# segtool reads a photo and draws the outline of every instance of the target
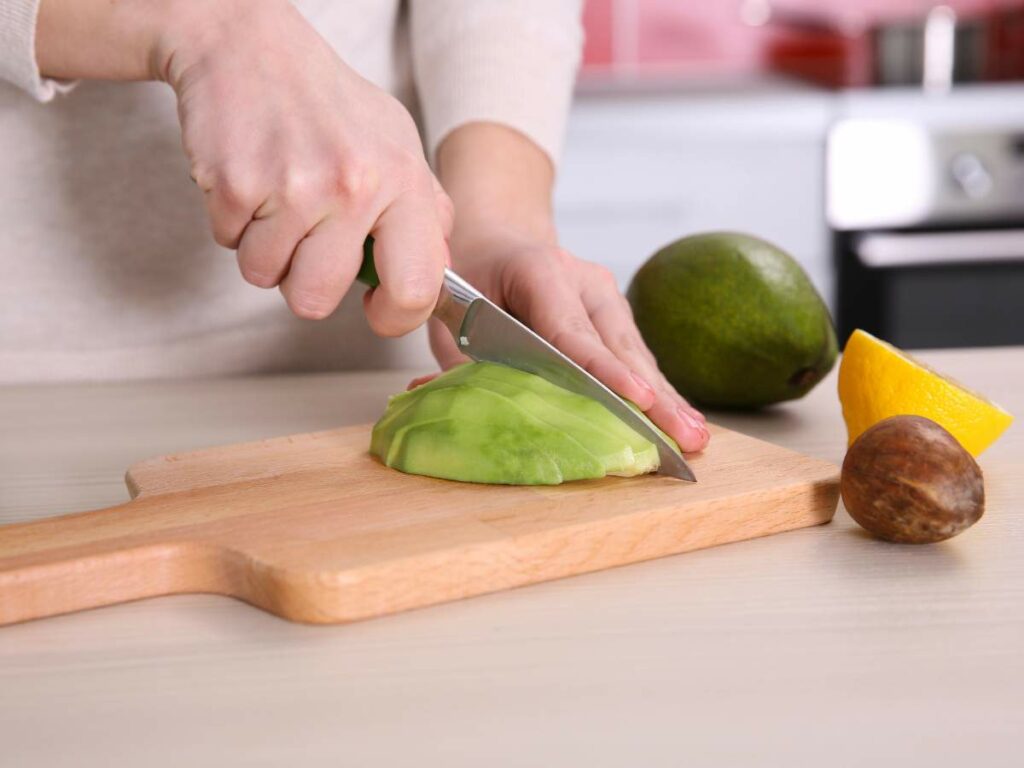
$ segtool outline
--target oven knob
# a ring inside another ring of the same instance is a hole
[[[978,199],[986,196],[991,190],[993,186],[993,180],[991,174],[979,157],[972,153],[964,152],[956,155],[951,159],[950,171],[952,178],[961,192],[971,199]]]

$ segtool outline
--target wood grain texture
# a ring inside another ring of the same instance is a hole
[[[483,486],[413,476],[387,469],[367,453],[370,426],[360,426],[161,457],[132,466],[125,477],[134,501],[116,507],[0,529],[0,623],[9,623],[147,597],[177,593],[206,592],[233,596],[288,619],[313,623],[346,622],[826,522],[833,516],[838,497],[838,467],[720,428],[714,428],[715,449],[693,459],[702,481],[694,485],[663,477],[613,478],[548,487]]]

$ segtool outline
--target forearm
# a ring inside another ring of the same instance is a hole
[[[143,80],[166,79],[166,68],[177,41],[182,35],[211,36],[217,34],[235,13],[245,12],[238,7],[238,0],[42,0],[38,15],[35,46],[37,63],[43,76],[65,79]],[[246,8],[250,13],[256,0],[250,0]],[[265,5],[268,0],[257,0]]]
[[[438,150],[438,170],[440,181],[453,201],[456,213],[452,242],[453,254],[472,252],[477,246],[500,239],[527,240],[554,245],[557,241],[552,209],[554,170],[548,156],[526,136],[502,125],[480,122],[465,125],[455,130],[443,141]]]

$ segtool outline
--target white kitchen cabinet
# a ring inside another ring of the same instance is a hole
[[[831,302],[833,277],[828,231],[824,218],[824,141],[833,103],[827,94],[794,86],[756,91],[705,93],[581,93],[573,106],[556,198],[556,209],[563,244],[579,256],[611,267],[624,289],[637,268],[661,245],[692,232],[727,229],[753,233],[781,246],[801,262],[823,295]]]

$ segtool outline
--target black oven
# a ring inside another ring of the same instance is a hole
[[[855,328],[861,328],[903,348],[922,348],[1024,344],[1024,124],[1019,131],[1010,125],[984,130],[944,129],[910,120],[861,119],[839,120],[830,131],[827,160],[827,206],[836,272],[835,317],[841,344]]]

